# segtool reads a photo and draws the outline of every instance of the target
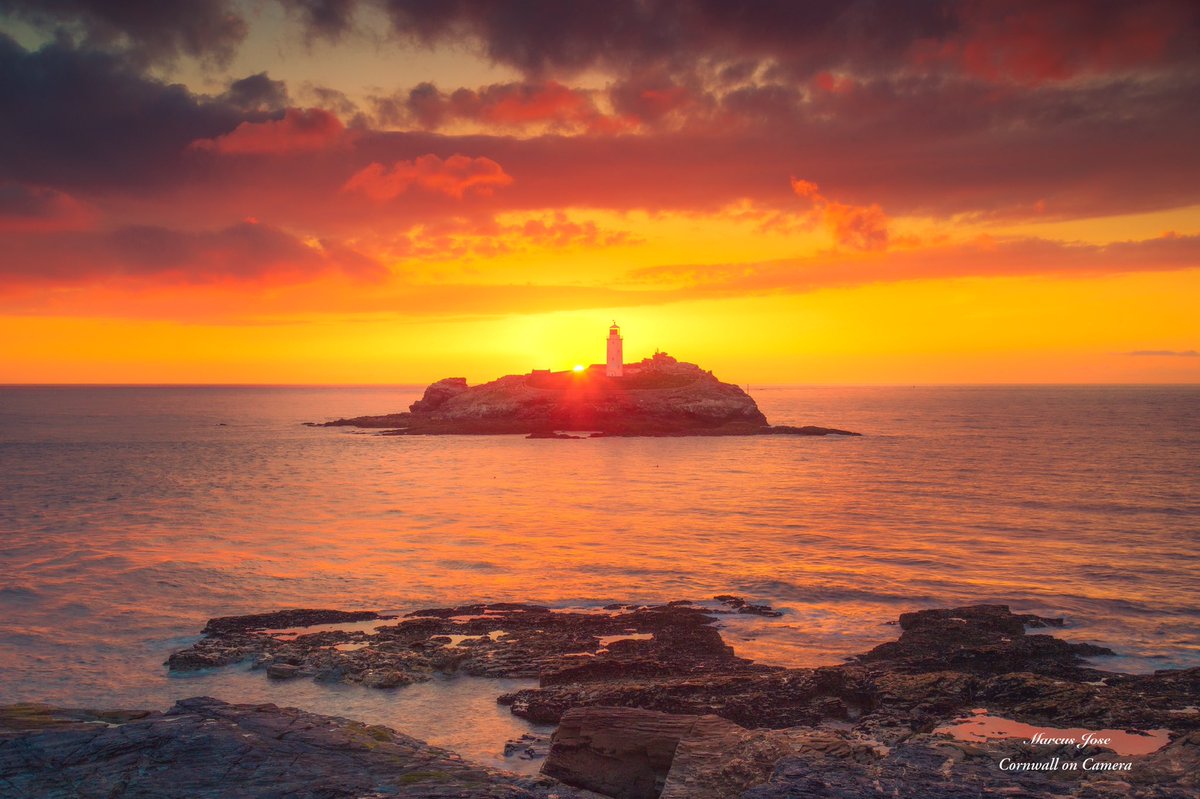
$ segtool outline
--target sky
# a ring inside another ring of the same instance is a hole
[[[664,350],[738,384],[1200,383],[1200,4],[1186,0],[968,0],[958,1],[494,0],[210,0],[0,0],[0,383],[419,383],[456,375],[477,383],[510,373],[603,361],[608,324],[622,325],[627,362]]]

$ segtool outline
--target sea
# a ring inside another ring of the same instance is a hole
[[[782,610],[781,617],[724,616],[721,631],[740,655],[790,667],[833,664],[896,636],[898,614],[922,608],[993,602],[1068,621],[1060,636],[1110,646],[1118,655],[1094,660],[1099,667],[1135,673],[1200,665],[1200,386],[974,386],[860,387],[750,386],[750,392],[772,423],[840,427],[863,436],[529,440],[519,436],[384,437],[348,428],[307,427],[304,422],[403,410],[422,387],[19,387],[0,387],[0,703],[43,702],[67,706],[167,709],[175,699],[203,694],[240,702],[271,702],[388,725],[486,764],[530,772],[537,766],[503,754],[504,741],[535,729],[494,703],[497,695],[533,682],[449,677],[390,691],[299,681],[275,682],[244,665],[187,675],[168,675],[163,663],[171,652],[191,644],[210,617],[296,607],[395,610],[509,600],[588,609],[615,602],[652,603],[735,594]]]

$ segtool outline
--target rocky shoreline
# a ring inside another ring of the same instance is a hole
[[[210,698],[186,699],[167,712],[69,710],[28,705],[0,710],[0,783],[22,796],[435,796],[721,798],[917,796],[1131,797],[1194,797],[1200,789],[1200,668],[1131,675],[1100,671],[1082,659],[1112,652],[1090,644],[1068,642],[1045,633],[1063,625],[1063,620],[1014,613],[1001,604],[918,611],[898,617],[899,638],[833,667],[783,668],[742,659],[722,640],[717,622],[729,614],[779,615],[776,610],[728,595],[702,603],[678,601],[656,606],[611,605],[601,610],[563,610],[513,603],[423,609],[395,618],[368,611],[300,610],[213,619],[195,644],[170,656],[168,669],[179,672],[249,661],[269,680],[313,679],[390,690],[443,673],[538,678],[538,686],[496,698],[518,716],[559,725],[553,739],[510,742],[525,757],[547,756],[538,779],[484,769],[386,728],[266,705],[230,705]],[[1020,722],[1054,735],[1090,730],[1101,742],[1033,744],[1028,730],[1005,737],[978,734],[984,720],[1000,729]]]
[[[352,427],[377,430],[383,435],[521,434],[531,438],[566,439],[623,436],[749,436],[754,435],[855,436],[860,434],[830,427],[770,425],[753,399],[738,386],[720,381],[710,372],[660,353],[637,364],[629,364],[623,377],[608,377],[601,371],[538,373],[506,376],[482,385],[470,386],[464,378],[447,378],[431,384],[407,412],[347,418],[308,425],[320,427]]]

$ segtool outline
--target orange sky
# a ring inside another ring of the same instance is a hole
[[[699,4],[675,1],[554,4],[529,14],[521,6],[368,1],[324,4],[229,0],[129,17],[104,4],[14,2],[0,21],[0,118],[0,382],[405,383],[461,374],[473,382],[535,367],[560,369],[601,360],[608,323],[623,325],[629,361],[662,349],[742,383],[1200,382],[1200,108],[1200,13],[1191,2],[1117,4],[1006,2],[890,4],[867,11],[842,3]]]

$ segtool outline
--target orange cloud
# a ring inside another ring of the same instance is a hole
[[[1055,276],[1087,278],[1103,275],[1200,269],[1200,235],[1179,235],[1096,245],[1037,238],[998,239],[983,236],[967,241],[932,247],[864,253],[823,253],[809,257],[757,263],[655,266],[634,270],[627,276],[633,284],[667,286],[699,296],[729,296],[776,292],[802,293],[832,287],[844,288],[875,283],[979,277]]]
[[[799,196],[810,200],[815,204],[809,218],[815,223],[823,224],[833,235],[838,244],[858,250],[869,251],[886,249],[889,239],[887,217],[878,204],[867,206],[853,206],[830,200],[820,193],[816,183],[792,177],[791,182],[792,189]]]
[[[346,130],[338,117],[320,108],[303,109],[289,108],[282,119],[259,122],[242,122],[230,133],[210,139],[200,139],[192,142],[191,149],[230,154],[284,154],[309,152],[327,149],[337,144]]]
[[[342,190],[348,192],[360,192],[375,201],[382,202],[396,198],[413,186],[460,200],[469,193],[485,196],[490,195],[495,188],[509,185],[514,181],[497,162],[485,157],[472,157],[456,154],[445,160],[433,154],[428,154],[409,161],[396,161],[390,169],[378,162],[374,162],[357,172],[343,185]]]

